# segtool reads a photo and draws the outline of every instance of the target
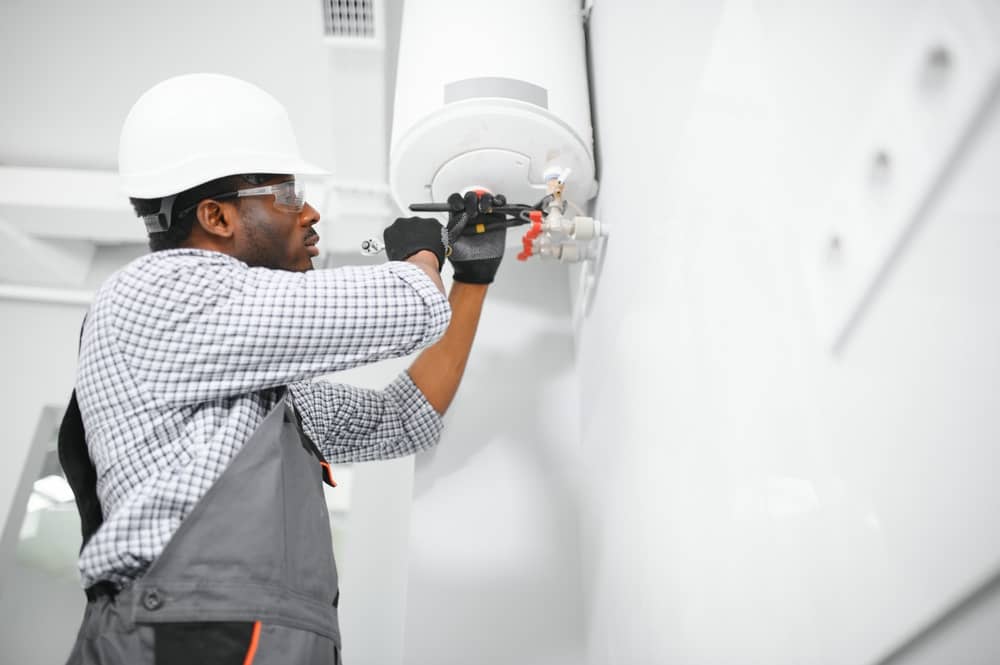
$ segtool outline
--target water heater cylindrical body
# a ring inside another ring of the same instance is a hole
[[[453,192],[476,186],[505,195],[509,202],[535,204],[545,193],[544,174],[551,169],[572,169],[564,191],[566,198],[581,202],[596,195],[591,121],[583,28],[579,0],[509,0],[499,3],[482,0],[411,0],[404,5],[396,83],[389,177],[392,196],[403,211],[412,203],[444,200]]]

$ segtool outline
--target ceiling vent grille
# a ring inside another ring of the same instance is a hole
[[[376,0],[323,0],[324,10],[325,33],[328,38],[339,40],[376,40],[378,36],[376,28]]]

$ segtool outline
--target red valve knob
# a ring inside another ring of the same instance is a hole
[[[526,261],[529,257],[533,255],[533,242],[542,232],[542,212],[537,210],[529,211],[529,217],[531,220],[531,227],[525,234],[522,239],[524,250],[518,254],[517,259],[521,261]]]
[[[532,246],[532,241],[527,234],[522,238],[523,247],[523,251],[516,256],[519,261],[525,261],[531,256],[533,251]]]

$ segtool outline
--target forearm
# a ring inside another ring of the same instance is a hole
[[[449,297],[452,310],[451,321],[444,335],[437,343],[423,351],[409,368],[410,377],[438,413],[444,414],[454,397],[462,378],[478,325],[488,285],[471,284],[454,282]]]

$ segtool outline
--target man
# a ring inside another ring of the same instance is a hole
[[[113,275],[99,290],[83,326],[77,387],[60,432],[60,457],[78,500],[84,539],[79,566],[89,602],[69,663],[340,663],[339,595],[321,481],[334,484],[329,462],[387,459],[429,448],[439,440],[442,417],[459,386],[487,290],[503,255],[504,230],[450,238],[436,219],[397,219],[384,233],[388,264],[313,271],[319,215],[305,200],[293,175],[322,171],[301,159],[285,109],[272,96],[248,83],[220,75],[198,74],[166,80],[143,94],[122,128],[119,164],[123,185],[149,232],[151,252]],[[357,365],[408,354],[428,346],[414,363],[382,392],[309,379]],[[455,282],[447,300],[439,272],[448,253],[455,269]],[[476,214],[475,194],[467,196],[463,223]]]

